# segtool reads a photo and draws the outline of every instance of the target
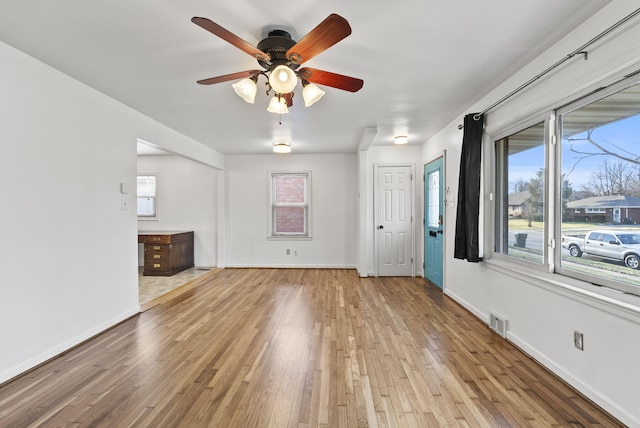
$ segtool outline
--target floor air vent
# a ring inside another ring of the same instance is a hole
[[[494,313],[490,313],[490,320],[489,327],[493,330],[498,334],[504,338],[506,338],[507,324],[507,320],[503,317]]]

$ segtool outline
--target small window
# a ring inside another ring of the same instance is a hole
[[[495,252],[525,261],[540,264],[544,264],[544,236],[546,228],[545,223],[545,123],[542,122],[505,137],[495,142],[496,164],[496,221]]]
[[[309,202],[310,172],[298,173],[279,173],[271,172],[270,177],[270,196],[269,221],[270,225],[269,238],[307,238],[311,237],[309,217],[310,209]]]
[[[141,175],[137,176],[137,214],[139,220],[157,220],[157,175]]]

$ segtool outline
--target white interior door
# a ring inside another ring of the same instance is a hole
[[[378,255],[378,276],[413,276],[413,251],[412,214],[412,175],[410,166],[379,166],[377,170],[377,222],[376,226]]]

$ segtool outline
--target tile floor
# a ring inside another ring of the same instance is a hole
[[[139,304],[143,307],[151,301],[174,290],[195,279],[214,270],[219,270],[215,268],[201,268],[195,267],[178,273],[170,277],[154,276],[142,276],[142,267],[139,267],[139,271],[138,275],[139,281]]]

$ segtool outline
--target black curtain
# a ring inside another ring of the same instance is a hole
[[[469,262],[479,262],[483,260],[479,255],[479,240],[478,236],[479,220],[480,184],[482,141],[484,118],[483,114],[473,113],[465,116],[459,179],[458,196],[454,251],[454,258],[465,259]]]

